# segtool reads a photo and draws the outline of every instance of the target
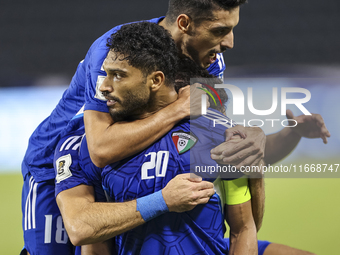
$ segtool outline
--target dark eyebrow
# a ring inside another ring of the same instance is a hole
[[[113,68],[114,69],[108,68],[108,69],[103,66],[103,67],[106,73],[107,72],[112,73],[116,72],[125,74],[127,72],[121,69]]]
[[[121,69],[106,69],[110,72],[121,72],[125,73],[125,71]]]

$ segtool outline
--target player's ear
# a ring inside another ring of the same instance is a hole
[[[165,76],[163,72],[161,71],[156,71],[151,74],[151,82],[152,80],[151,89],[152,91],[156,91],[157,90],[164,84],[165,80]]]
[[[190,32],[192,25],[192,21],[190,17],[188,15],[184,14],[180,14],[177,18],[177,21],[176,19],[178,29],[184,33],[186,33]]]

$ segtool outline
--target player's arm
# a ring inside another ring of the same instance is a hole
[[[257,178],[249,178],[249,186],[252,197],[251,202],[253,215],[257,231],[259,231],[262,225],[263,217],[264,217],[265,199],[265,198],[264,176]]]
[[[277,162],[281,160],[294,150],[297,145],[302,137],[311,138],[321,138],[326,145],[327,141],[327,138],[330,137],[330,133],[326,127],[323,119],[321,115],[317,114],[308,115],[294,116],[290,110],[286,111],[287,119],[296,120],[294,121],[289,121],[289,125],[292,126],[297,125],[294,127],[287,127],[276,133],[267,136],[267,139],[265,153],[265,162],[268,164],[272,164]]]
[[[246,131],[250,131],[243,127],[237,126],[230,131],[226,130],[227,135],[232,134],[230,138],[227,137],[228,141],[223,143],[212,150],[218,151],[219,155],[213,153],[210,157],[220,164],[226,164],[235,165],[238,169],[242,171],[242,167],[247,166],[254,166],[257,168],[253,168],[254,172],[243,172],[249,176],[249,186],[252,197],[251,202],[254,220],[256,225],[257,231],[261,228],[263,218],[264,214],[265,198],[264,175],[263,177],[262,166],[265,164],[263,160],[263,154],[256,149],[255,143],[250,142],[246,142],[246,139],[240,139],[241,136],[246,138]],[[266,140],[262,131],[258,128],[251,128],[250,132],[253,135],[257,134],[257,139],[256,143],[260,143],[261,149]],[[230,152],[236,148],[238,148],[245,154],[241,154],[240,158],[234,156],[230,157],[226,156],[223,151]],[[254,154],[250,152],[255,149]],[[246,147],[248,146],[253,147],[253,148]]]
[[[307,115],[303,115],[295,117],[290,110],[287,110],[287,118],[295,121],[289,121],[289,125],[293,126],[297,123],[296,127],[287,127],[276,133],[265,137],[263,132],[260,128],[254,127],[235,126],[226,130],[226,142],[218,146],[211,151],[212,158],[220,161],[221,162],[237,166],[237,167],[258,164],[263,158],[266,164],[273,164],[281,160],[294,150],[294,149],[302,137],[311,138],[322,138],[323,142],[327,144],[327,138],[330,137],[330,133],[326,127],[322,116],[318,114]],[[230,140],[233,135],[242,132],[246,138],[242,141],[234,145]]]
[[[88,146],[91,158],[94,164],[99,167],[103,167],[110,164],[135,154],[141,151],[164,135],[167,132],[179,121],[187,116],[184,109],[181,105],[182,100],[177,100],[177,101],[148,118],[131,122],[121,122],[113,123],[111,116],[107,113],[90,110],[84,112],[85,129],[86,131],[88,142]]]
[[[223,181],[226,195],[225,198],[225,218],[230,228],[230,247],[229,254],[236,255],[234,254],[251,255],[257,254],[257,233],[252,211],[251,200],[252,199],[249,191],[247,178],[241,178],[230,181]]]
[[[95,243],[104,241],[138,226],[153,218],[167,211],[174,212],[181,212],[193,209],[198,204],[202,204],[207,203],[210,197],[214,192],[213,185],[209,182],[202,181],[202,178],[191,178],[189,174],[183,174],[175,177],[166,185],[160,193],[155,193],[136,200],[121,203],[95,202],[94,190],[92,186],[85,185],[81,185],[62,191],[57,195],[56,199],[64,221],[65,227],[72,243],[77,246]],[[162,203],[164,200],[165,208]]]
[[[94,164],[99,167],[103,167],[111,163],[118,161],[141,151],[163,136],[179,121],[186,117],[190,117],[190,103],[192,107],[194,98],[197,98],[197,105],[199,105],[201,98],[202,90],[194,90],[194,95],[190,91],[190,85],[179,90],[179,98],[173,103],[149,117],[144,119],[138,120],[131,122],[121,122],[113,123],[111,116],[107,113],[87,109],[84,113],[85,128],[87,136],[88,146],[91,158]]]
[[[265,162],[268,164],[273,164],[281,160],[291,153],[295,148],[300,141],[301,140],[301,136],[295,132],[290,128],[287,127],[276,133],[267,136],[266,146],[265,151]]]

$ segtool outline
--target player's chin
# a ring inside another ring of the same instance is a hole
[[[210,66],[210,63],[205,60],[206,61],[201,61],[201,66],[206,69],[207,68]]]
[[[109,109],[109,113],[114,122],[123,121],[124,119],[124,114],[119,111],[116,109]]]

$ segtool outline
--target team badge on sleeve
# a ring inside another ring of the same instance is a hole
[[[70,167],[72,163],[72,159],[70,154],[60,157],[56,162],[57,172],[56,180],[58,184],[59,183],[64,180],[72,176],[72,174],[70,170]]]
[[[178,152],[180,155],[191,149],[196,143],[198,140],[198,139],[193,133],[189,132],[179,131],[177,131],[172,133],[172,139]]]
[[[96,87],[96,91],[95,98],[96,98],[103,101],[107,101],[107,99],[105,98],[100,90],[100,88],[106,77],[106,76],[99,75],[97,79]]]

